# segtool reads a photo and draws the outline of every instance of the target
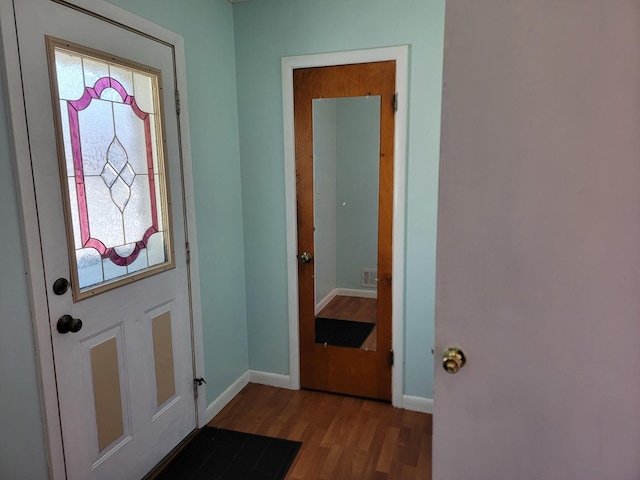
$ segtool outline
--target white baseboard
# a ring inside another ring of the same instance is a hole
[[[248,370],[231,385],[206,408],[205,421],[201,426],[208,424],[248,383],[253,383],[271,386],[279,388],[292,389],[290,375],[276,374],[262,371]],[[403,395],[401,408],[412,411],[431,414],[433,413],[433,399],[407,395]]]
[[[327,295],[318,303],[316,304],[315,309],[315,315],[316,315],[324,308],[334,299],[337,294],[337,289],[334,289]]]
[[[407,395],[403,395],[402,400],[402,408],[412,411],[431,414],[433,413],[433,399],[421,397]]]
[[[335,289],[336,295],[345,296],[357,297],[366,298],[377,298],[377,290],[354,289],[339,288]]]
[[[315,316],[332,301],[337,295],[343,296],[347,296],[365,298],[377,298],[377,290],[353,289],[341,288],[337,288],[333,290],[317,303],[315,307]]]
[[[277,374],[266,372],[251,370],[248,371],[249,382],[259,384],[271,386],[280,388],[291,389],[291,379],[290,375]]]
[[[291,389],[291,379],[289,375],[276,374],[267,372],[248,370],[230,386],[207,407],[205,415],[205,422],[202,426],[210,422],[248,383],[253,383],[267,385],[287,389]]]
[[[250,381],[250,376],[249,371],[247,371],[231,385],[207,407],[205,417],[205,424],[209,423]]]

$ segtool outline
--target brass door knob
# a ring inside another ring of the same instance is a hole
[[[303,263],[309,263],[312,261],[313,257],[310,252],[303,252],[298,256],[299,260]]]
[[[443,356],[443,367],[447,373],[452,374],[456,374],[464,365],[466,361],[465,355],[459,348],[455,347],[449,347],[444,351]]]

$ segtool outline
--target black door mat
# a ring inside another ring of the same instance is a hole
[[[317,317],[315,320],[315,342],[322,344],[326,343],[327,345],[360,348],[373,329],[376,324],[370,323]]]
[[[155,479],[160,480],[246,480],[283,480],[303,443],[211,427],[206,427],[197,433],[194,439]]]

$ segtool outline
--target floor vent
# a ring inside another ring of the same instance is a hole
[[[361,269],[361,286],[366,287],[377,288],[377,269]]]

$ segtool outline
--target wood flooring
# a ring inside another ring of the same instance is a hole
[[[376,323],[377,315],[377,299],[373,298],[368,298],[348,296],[343,296],[337,295],[315,316],[321,317],[372,323]]]
[[[377,299],[373,298],[369,298],[346,296],[335,296],[315,317],[319,317],[373,323],[377,323]],[[360,348],[363,349],[375,350],[377,345],[377,328],[375,326]]]
[[[309,480],[316,479],[339,480],[419,480],[431,479],[431,458],[432,416],[395,408],[387,403],[319,392],[302,390],[294,391],[250,383],[208,424],[212,426],[304,442],[287,476],[286,480]]]

